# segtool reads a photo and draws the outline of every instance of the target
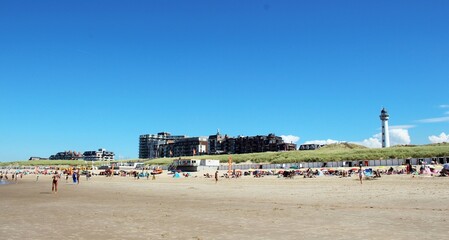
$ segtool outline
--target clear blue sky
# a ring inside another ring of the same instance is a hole
[[[64,150],[87,151],[102,147],[115,152],[117,158],[136,158],[138,154],[138,136],[143,134],[167,131],[177,135],[204,136],[215,133],[217,128],[231,136],[264,134],[291,135],[301,143],[320,140],[345,141],[377,145],[381,123],[378,117],[383,106],[390,112],[390,124],[396,132],[392,132],[393,144],[425,144],[444,140],[449,132],[449,1],[376,0],[370,1],[211,1],[38,1],[2,0],[0,7],[0,161],[25,160],[32,156],[46,157]]]

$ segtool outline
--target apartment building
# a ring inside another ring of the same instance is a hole
[[[80,153],[82,152],[70,151],[66,151],[62,152],[59,152],[55,154],[50,156],[49,159],[52,160],[78,160],[83,158],[83,155]]]
[[[87,161],[113,161],[114,159],[115,154],[114,153],[110,151],[106,151],[106,149],[99,148],[98,151],[85,151],[83,154],[83,159]]]
[[[146,159],[150,159],[162,157],[170,155],[169,149],[166,149],[164,146],[168,144],[173,143],[177,140],[186,138],[187,137],[182,135],[180,136],[173,136],[167,132],[161,132],[156,134],[150,134],[140,135],[139,140],[139,158]]]
[[[225,153],[226,145],[225,145],[227,137],[226,135],[224,136],[223,137],[220,133],[218,129],[217,132],[215,135],[210,135],[208,138],[208,145],[207,150],[208,148],[208,154],[221,154]]]
[[[185,137],[187,138],[178,139],[166,144],[161,147],[160,156],[163,157],[174,157],[191,156],[202,155],[207,154],[208,141],[206,137]]]
[[[209,154],[229,154],[252,153],[272,151],[287,151],[296,150],[296,144],[290,143],[284,143],[282,138],[274,134],[251,136],[239,136],[235,138],[221,135],[218,130],[217,133],[208,137],[171,136],[169,133],[163,132],[154,135],[150,134],[140,136],[139,141],[139,158],[150,158],[148,159],[163,157],[176,157],[191,156]]]
[[[326,145],[322,144],[302,144],[301,146],[300,144],[299,150],[315,150],[320,148]]]

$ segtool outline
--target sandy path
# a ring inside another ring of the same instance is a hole
[[[248,176],[238,179],[220,179],[217,185],[213,180],[201,177],[174,179],[167,176],[159,176],[155,181],[120,177],[95,177],[86,183],[84,177],[78,186],[61,179],[59,193],[51,194],[51,181],[49,176],[41,176],[36,184],[34,176],[25,176],[18,184],[0,185],[0,239],[117,239],[121,238],[138,239],[277,239],[308,239],[312,238],[327,239],[446,239],[449,219],[449,178],[397,176],[384,176],[378,180],[365,181],[362,186],[353,178],[324,177],[313,179],[280,179],[273,176],[256,179]]]

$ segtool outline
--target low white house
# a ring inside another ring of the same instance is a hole
[[[173,164],[176,169],[179,170],[187,172],[195,172],[205,170],[211,170],[216,169],[218,168],[220,164],[219,160],[205,159],[178,159],[173,161]]]

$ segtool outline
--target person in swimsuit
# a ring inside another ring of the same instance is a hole
[[[53,193],[57,193],[58,181],[60,177],[58,174],[58,172],[55,172],[55,173],[52,178],[52,191]]]
[[[361,165],[359,168],[358,174],[360,182],[362,185],[363,171]]]

